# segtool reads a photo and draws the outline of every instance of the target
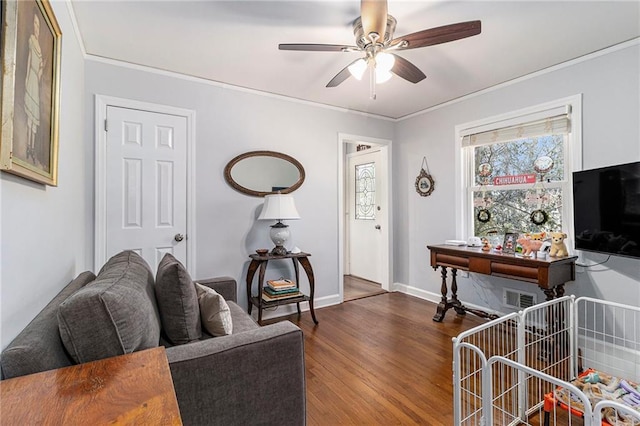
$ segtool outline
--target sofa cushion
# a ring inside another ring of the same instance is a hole
[[[87,271],[82,273],[61,290],[47,305],[18,335],[4,350],[0,359],[2,378],[6,379],[74,365],[73,361],[66,352],[59,333],[57,316],[59,305],[76,291],[95,279],[95,275],[91,272]]]
[[[195,285],[199,304],[202,326],[207,332],[213,336],[222,336],[232,334],[233,326],[230,309],[223,297],[214,290],[206,286],[196,283]]]
[[[139,255],[132,251],[124,251],[112,257],[103,267],[94,281],[76,292],[59,305],[58,316],[60,335],[66,349],[75,362],[82,363],[158,346],[160,334],[160,322],[153,290],[153,274],[148,265]]]
[[[164,334],[171,343],[175,345],[183,344],[200,339],[201,335],[201,324],[199,304],[195,286],[189,274],[181,263],[173,255],[166,253],[160,263],[156,277],[155,292]]]

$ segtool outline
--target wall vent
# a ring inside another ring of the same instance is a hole
[[[523,292],[519,290],[505,288],[503,291],[503,305],[519,309],[524,309],[532,306],[537,304],[537,298],[535,294]]]

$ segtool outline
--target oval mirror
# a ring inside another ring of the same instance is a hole
[[[225,180],[235,189],[245,194],[253,196],[262,196],[279,192],[284,194],[292,192],[301,186],[305,178],[305,171],[301,164],[295,159],[285,154],[271,151],[252,151],[237,156],[228,163],[224,170]]]

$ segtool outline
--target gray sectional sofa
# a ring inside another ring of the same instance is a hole
[[[129,250],[111,258],[96,276],[91,272],[82,273],[64,288],[2,352],[0,366],[3,379],[54,369],[161,345],[165,347],[182,419],[185,425],[304,425],[306,420],[305,377],[303,335],[299,328],[287,321],[261,327],[236,303],[237,289],[235,280],[225,277],[197,282],[215,290],[225,298],[232,318],[233,333],[225,336],[212,337],[202,330],[199,338],[183,344],[172,345],[164,332],[163,325],[168,325],[166,315],[162,319],[156,296],[155,276],[143,259]],[[181,319],[172,319],[174,326],[182,327]],[[176,304],[186,303],[178,298]]]

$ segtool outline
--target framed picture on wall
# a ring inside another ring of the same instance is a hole
[[[58,132],[61,50],[61,32],[48,0],[9,0],[2,2],[2,69],[1,116],[3,125],[0,137],[0,169],[40,183],[57,186]]]

